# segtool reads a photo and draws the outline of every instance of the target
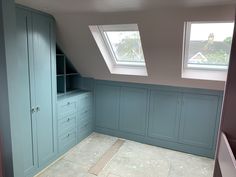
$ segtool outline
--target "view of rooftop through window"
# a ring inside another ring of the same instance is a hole
[[[189,23],[188,24],[186,44],[185,58],[187,67],[206,68],[221,69],[227,69],[228,64],[229,60],[233,33],[234,23]]]
[[[144,63],[144,59],[142,47],[139,32],[137,31],[104,31],[110,45],[109,45],[117,62],[135,62]]]

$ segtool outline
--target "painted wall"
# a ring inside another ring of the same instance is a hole
[[[222,6],[220,7],[176,8],[158,9],[156,11],[107,13],[55,13],[54,16],[57,22],[57,35],[59,43],[72,62],[83,76],[92,77],[96,79],[110,80],[143,83],[190,87],[224,90],[224,82],[216,81],[210,81],[186,79],[181,79],[182,51],[183,35],[184,21],[199,21],[234,20],[234,7],[230,6]],[[137,23],[139,26],[149,77],[117,75],[111,75],[95,42],[89,30],[88,25],[113,24],[124,24],[127,23]]]

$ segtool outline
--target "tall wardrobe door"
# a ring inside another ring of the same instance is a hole
[[[35,83],[35,91],[37,114],[37,137],[39,165],[42,166],[48,163],[54,156],[56,152],[55,141],[55,119],[53,106],[54,102],[54,93],[53,89],[54,85],[53,78],[55,75],[53,67],[54,58],[52,57],[51,53],[55,53],[53,45],[55,45],[52,32],[53,23],[52,19],[42,15],[38,14],[33,14],[33,33],[34,61]]]
[[[30,80],[32,75],[32,70],[29,69],[33,63],[32,62],[32,47],[31,49],[32,44],[31,21],[31,14],[28,12],[18,7],[16,10],[17,39],[18,51],[18,56],[20,61],[21,67],[21,79],[18,86],[17,91],[23,95],[24,95],[24,100],[21,100],[22,108],[23,106],[22,112],[25,116],[21,117],[20,116],[20,120],[24,126],[23,131],[23,135],[22,142],[24,146],[24,172],[26,176],[32,172],[37,166],[37,157],[36,134],[36,125],[35,116],[33,112],[31,112],[31,104],[34,105],[35,103],[35,98],[30,96],[33,95],[34,85]]]

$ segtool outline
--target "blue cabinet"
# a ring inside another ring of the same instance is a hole
[[[213,148],[214,138],[218,128],[217,124],[218,102],[218,97],[216,96],[207,95],[193,94],[185,94],[183,95],[182,104],[181,114],[180,129],[180,142],[186,144],[199,147],[211,149]]]
[[[57,104],[57,133],[59,155],[63,154],[75,145],[76,145],[77,133],[76,125],[77,123],[77,106],[78,108],[77,96],[74,96],[70,97],[62,97],[59,99],[58,97]]]
[[[199,89],[184,88],[160,86],[126,83],[119,82],[103,81],[99,80],[95,82],[95,89],[96,125],[95,130],[98,132],[112,135],[159,146],[181,151],[209,157],[214,157],[216,139],[218,130],[220,109],[222,94],[222,92]]]
[[[61,155],[66,152],[74,146],[92,133],[94,128],[93,103],[93,94],[90,92],[81,91],[81,92],[77,91],[79,92],[73,92],[63,96],[59,96],[57,100],[57,123],[58,135],[57,133],[58,145],[59,155]]]
[[[80,94],[78,97],[78,108],[77,131],[77,142],[79,143],[81,141],[93,132],[94,128],[94,123],[93,104],[93,95],[91,92],[87,92],[83,94]]]
[[[25,115],[21,117],[22,125],[24,126],[23,131],[23,136],[22,141],[24,148],[24,169],[25,175],[32,173],[37,167],[37,149],[36,138],[37,140],[36,133],[36,120],[34,116],[30,111],[31,107],[31,103],[35,103],[34,97],[31,97],[31,93],[30,90],[34,88],[32,83],[30,81],[30,72],[29,67],[34,64],[31,59],[32,55],[32,35],[30,35],[32,31],[31,25],[28,24],[31,22],[31,13],[25,10],[16,8],[16,12],[17,22],[16,20],[17,34],[16,36],[17,38],[18,56],[21,64],[22,72],[22,78],[19,84],[19,88],[24,96],[24,101],[22,101],[22,113]]]
[[[120,91],[120,87],[118,87],[107,85],[98,85],[96,86],[95,95],[95,99],[96,105],[95,109],[96,121],[96,126],[111,129],[118,129],[119,113],[119,107]]]
[[[54,27],[54,22],[52,18],[46,17],[40,14],[32,13],[33,41],[34,55],[33,59],[34,63],[33,70],[34,72],[32,76],[31,82],[33,82],[34,86],[35,108],[36,106],[37,134],[38,156],[39,165],[43,166],[49,162],[57,153],[56,149],[55,136],[56,132],[54,127],[56,122],[55,115],[55,103],[56,93],[55,89],[56,85],[55,78],[56,73],[55,70],[55,43],[53,25]]]
[[[120,115],[119,126],[120,130],[127,132],[136,134],[141,135],[145,135],[146,130],[147,106],[148,98],[147,93],[147,89],[139,88],[126,87],[122,87],[121,91],[120,102]]]
[[[55,116],[56,86],[55,78],[56,74],[55,69],[55,48],[54,25],[54,21],[51,17],[20,7],[16,7],[17,16],[16,20],[17,28],[17,39],[19,55],[21,63],[24,68],[21,73],[22,75],[19,87],[24,92],[25,98],[22,103],[25,109],[22,110],[26,116],[20,118],[24,125],[23,132],[24,136],[22,140],[24,145],[24,170],[25,176],[33,176],[38,170],[43,168],[51,162],[57,154],[56,141],[56,130],[55,126],[56,122]]]
[[[173,141],[177,141],[178,136],[178,132],[180,115],[180,98],[179,93],[169,91],[153,90],[152,89],[150,96],[149,118],[149,123],[148,136],[165,140]]]

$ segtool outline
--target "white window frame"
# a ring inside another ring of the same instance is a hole
[[[119,25],[90,25],[89,28],[93,36],[102,55],[109,69],[112,74],[132,75],[143,76],[148,76],[145,59],[144,58],[144,62],[125,62],[117,61],[115,54],[111,51],[113,50],[111,44],[110,45],[108,41],[109,41],[104,33],[106,31],[138,31],[139,33],[138,25],[136,24],[121,24]],[[141,36],[140,38],[141,43],[142,45]],[[144,51],[143,54],[144,56]]]
[[[99,29],[102,37],[103,37],[104,42],[111,56],[115,62],[115,64],[119,65],[128,66],[145,66],[145,61],[143,62],[129,62],[119,61],[116,56],[112,46],[108,37],[105,33],[107,31],[130,31],[139,32],[138,26],[135,24],[126,24],[122,25],[102,25],[98,26]]]
[[[184,27],[184,32],[183,49],[183,60],[182,58],[183,64],[183,69],[201,70],[213,70],[218,71],[216,70],[222,71],[226,71],[228,69],[228,65],[210,65],[204,64],[206,65],[196,64],[188,64],[188,58],[189,46],[191,31],[191,25],[194,24],[201,24],[218,23],[235,23],[232,21],[193,21],[195,22],[187,21],[189,22],[185,22]]]

